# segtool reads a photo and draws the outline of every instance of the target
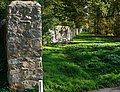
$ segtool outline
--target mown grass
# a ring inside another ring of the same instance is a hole
[[[70,42],[66,44],[61,44],[63,43],[57,44],[52,44],[48,46],[44,46],[43,49],[43,72],[44,88],[44,92],[83,92],[90,91],[96,89],[108,87],[111,87],[120,86],[120,42],[118,41],[114,41],[109,38],[107,38],[97,37],[92,34],[86,33],[82,33],[76,37]],[[24,91],[27,92],[38,92],[38,90],[27,90],[29,91]],[[10,92],[5,89],[1,89],[0,92]]]
[[[108,38],[97,37],[92,34],[85,33],[81,33],[81,34],[74,38],[70,43],[64,44],[58,44],[44,47],[43,52],[43,64],[44,84],[44,91],[47,92],[84,92],[89,91],[95,89],[103,88],[107,87],[120,86],[120,42],[111,40],[112,39]]]

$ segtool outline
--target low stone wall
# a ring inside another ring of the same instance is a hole
[[[60,42],[69,41],[71,38],[71,33],[70,35],[71,32],[70,27],[66,26],[56,26],[53,31],[53,29],[51,30],[48,31],[50,32],[52,37],[52,41],[53,43]]]
[[[50,34],[51,32],[52,39],[52,43],[65,42],[67,42],[71,40],[72,38],[73,40],[73,36],[74,37],[80,33],[81,33],[81,30],[80,32],[78,28],[74,29],[69,27],[70,26],[61,26],[59,25],[57,26],[53,29],[49,29]]]

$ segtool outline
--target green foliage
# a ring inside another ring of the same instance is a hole
[[[75,27],[80,28],[83,24],[84,26],[87,20],[85,18],[86,14],[85,12],[86,10],[84,8],[86,4],[86,1],[82,0],[83,1],[72,0],[68,1],[64,0],[37,0],[41,3],[42,7],[42,14],[43,30],[43,34],[47,32],[48,30],[53,28],[57,25],[59,24],[62,25],[67,25],[71,27]]]
[[[120,26],[119,22],[118,22],[120,18],[117,17],[120,15],[119,10],[120,12],[120,2],[117,0],[99,0],[95,1],[93,0],[89,0],[89,4],[88,4],[90,8],[88,9],[90,9],[89,12],[90,16],[89,14],[90,28],[89,28],[91,33],[92,32],[99,34],[107,35],[111,36],[115,35],[113,36],[118,36],[120,35],[119,26]]]
[[[115,36],[120,36],[120,16],[116,16],[115,19],[114,32]]]
[[[6,15],[7,11],[6,13],[7,9],[6,8],[9,2],[8,0],[1,0],[0,3],[0,23],[2,19],[5,18],[6,18]]]
[[[8,3],[8,0],[1,0],[0,3],[0,9],[5,9]]]
[[[43,45],[49,45],[51,42],[52,37],[50,33],[51,32],[46,32],[43,36],[43,41],[42,39]]]

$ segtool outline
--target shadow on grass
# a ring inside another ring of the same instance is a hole
[[[92,42],[90,41],[97,42],[111,42],[112,40],[111,41],[109,37],[108,39],[103,37],[98,36],[100,37],[94,36],[83,36],[79,35],[75,37],[74,40],[81,41],[79,40],[83,41]]]
[[[105,38],[94,37],[90,36],[92,34],[84,34],[84,33],[77,36],[79,38],[72,39],[74,40],[70,43],[66,44],[61,44],[57,46],[52,46],[52,49],[45,50],[44,48],[43,53],[43,60],[44,80],[44,91],[47,92],[84,92],[90,90],[107,87],[116,86],[120,85],[119,79],[120,75],[120,50],[120,44],[113,41],[109,39]],[[73,42],[78,42],[74,44],[70,44]],[[99,39],[99,43],[94,43],[98,41]],[[60,47],[59,50],[54,48],[57,48]],[[87,35],[89,36],[84,36]],[[82,34],[82,38],[81,36]],[[89,41],[88,39],[89,37]]]
[[[87,43],[85,44],[90,44],[95,43],[93,44],[97,43],[95,44],[108,43],[112,43],[119,42],[119,40],[111,40],[115,37],[106,36],[108,37],[104,36],[106,37],[100,36],[96,36],[92,34],[87,35],[89,36],[84,36],[88,34],[89,33],[81,33],[80,35],[76,36],[73,40],[66,44],[73,44],[74,45],[83,44]]]
[[[100,38],[92,36],[84,36],[78,35],[74,40],[76,41],[77,38],[78,44],[80,40],[84,41],[85,40],[89,41],[87,42],[81,42],[82,44],[67,46],[64,51],[65,55],[66,54],[68,61],[74,63],[83,69],[83,71],[89,75],[91,80],[93,80],[98,84],[95,86],[102,87],[110,87],[114,85],[120,85],[120,83],[117,83],[120,81],[118,77],[120,76],[120,65],[119,67],[120,61],[120,43],[115,44],[113,45],[114,42],[117,42],[109,39],[104,38]],[[105,41],[103,42],[98,42],[101,44],[93,44],[94,41],[98,41],[95,39],[99,39],[101,41]],[[109,44],[103,44],[107,42],[109,42]],[[87,45],[88,42],[89,42],[90,45]],[[113,76],[117,76],[116,78]],[[107,80],[108,82],[108,83],[106,82]],[[101,78],[102,75],[102,80]],[[111,44],[112,42],[112,46]],[[110,79],[111,77],[111,81]]]

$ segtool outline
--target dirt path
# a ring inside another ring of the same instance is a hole
[[[120,92],[120,87],[116,87],[114,88],[110,88],[100,89],[92,91],[90,92]]]

